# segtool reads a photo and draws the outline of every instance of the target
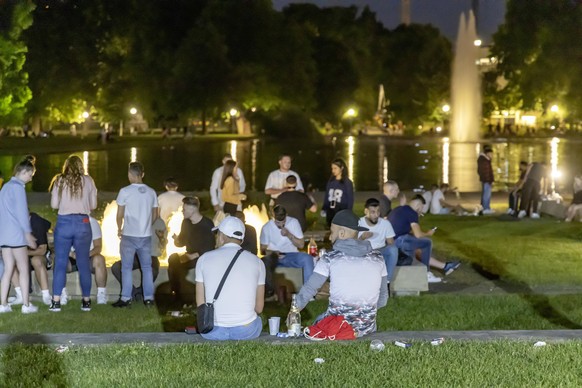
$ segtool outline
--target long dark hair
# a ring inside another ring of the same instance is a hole
[[[342,182],[348,179],[349,179],[348,174],[348,170],[347,166],[345,162],[342,158],[337,158],[333,160],[331,164],[333,164],[339,167],[341,171],[341,177],[340,179]],[[332,181],[336,179],[336,177],[332,174],[329,180]]]
[[[222,189],[224,188],[224,184],[227,178],[231,176],[233,176],[234,171],[236,167],[236,162],[232,160],[227,160],[224,165],[220,188]]]

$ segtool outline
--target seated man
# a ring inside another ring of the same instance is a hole
[[[259,337],[262,329],[262,322],[259,314],[263,311],[264,301],[265,267],[259,258],[240,247],[245,235],[245,228],[243,222],[237,218],[228,216],[218,225],[217,249],[204,253],[198,260],[196,266],[196,306],[212,301],[218,287],[227,269],[237,253],[242,250],[234,264],[214,305],[214,329],[208,333],[201,334],[203,338],[211,340],[247,340]]]
[[[89,217],[92,235],[92,242],[90,248],[89,256],[91,260],[91,271],[95,276],[95,281],[97,288],[97,304],[107,304],[107,299],[106,287],[107,279],[107,271],[105,259],[101,253],[102,245],[102,234],[100,226],[98,222],[93,216]],[[73,247],[69,254],[69,262],[67,266],[67,272],[69,273],[77,270],[75,249]],[[65,287],[61,296],[61,305],[67,304],[68,297]]]
[[[423,205],[422,213],[427,215],[430,211],[430,207],[432,199],[433,193],[440,188],[437,184],[431,184],[431,186],[430,190],[425,191],[422,195],[425,201],[425,205]]]
[[[377,310],[385,306],[388,300],[387,273],[384,261],[380,253],[372,248],[369,241],[364,241],[357,239],[358,232],[367,229],[358,225],[358,217],[350,210],[342,210],[335,215],[332,221],[330,239],[333,244],[333,249],[325,253],[318,262],[313,274],[301,289],[297,297],[298,306],[300,310],[304,308],[329,277],[330,289],[329,305],[327,311],[315,321],[319,320],[329,315],[343,316],[355,331],[357,338],[376,331],[376,324]]]
[[[460,266],[459,261],[443,263],[432,257],[432,242],[429,238],[435,233],[436,227],[427,232],[422,231],[419,224],[419,215],[422,214],[422,210],[424,203],[424,198],[421,196],[416,196],[411,200],[409,205],[405,205],[394,209],[390,214],[388,218],[392,225],[395,233],[395,243],[399,250],[403,251],[407,256],[416,257],[416,251],[420,249],[420,259],[427,269],[427,278],[429,283],[437,283],[443,280],[436,276],[429,270],[431,266],[442,270],[447,276]]]
[[[37,281],[41,289],[43,303],[47,305],[51,305],[51,296],[48,287],[48,275],[46,265],[46,255],[48,251],[48,243],[47,234],[50,228],[51,223],[34,212],[30,212],[30,222],[33,236],[35,237],[37,244],[37,248],[33,250],[28,247],[28,252],[31,268],[34,270]],[[9,298],[8,302],[13,305],[23,304],[23,300],[19,280],[19,273],[17,268],[15,267],[11,282],[15,290],[15,297]]]
[[[380,217],[387,218],[388,214],[392,211],[392,201],[398,198],[400,192],[398,184],[394,180],[389,180],[384,183],[383,188],[383,193],[379,199],[380,205]]]
[[[283,206],[286,210],[288,215],[298,220],[301,226],[303,232],[307,229],[306,212],[308,210],[314,214],[317,210],[317,206],[314,200],[309,196],[303,192],[296,190],[297,182],[297,177],[293,175],[289,175],[286,179],[287,191],[280,194],[275,200],[275,204]]]
[[[379,217],[379,208],[380,204],[378,200],[374,198],[369,198],[365,203],[365,217],[361,217],[359,221],[359,226],[369,230],[359,234],[359,239],[369,241],[373,249],[380,251],[384,259],[388,276],[388,283],[391,281],[393,273],[398,261],[398,250],[394,243],[394,239],[395,233],[389,221]]]
[[[303,269],[303,283],[307,281],[313,272],[314,265],[313,258],[309,254],[297,251],[299,248],[303,248],[305,243],[303,234],[299,222],[294,218],[288,216],[285,207],[278,205],[273,208],[273,219],[266,223],[261,230],[260,239],[261,251],[265,253],[263,259],[266,269],[266,296],[269,298],[273,297],[275,292],[274,275],[274,271],[277,266]]]
[[[160,263],[159,258],[164,250],[167,240],[167,230],[166,225],[162,218],[158,216],[152,225],[151,252],[153,281],[155,282],[159,273]],[[121,268],[121,259],[112,265],[111,270],[112,274],[121,285],[122,281]],[[139,299],[143,298],[143,288],[141,285],[138,287],[133,286],[132,291],[132,300],[138,301]],[[132,270],[141,270],[138,256],[135,254]]]
[[[241,247],[246,250],[255,255],[258,253],[256,229],[252,225],[246,224],[245,214],[241,211],[236,211],[235,216],[243,222],[245,227],[245,233],[243,241]]]
[[[182,200],[185,196],[178,191],[178,182],[172,177],[168,177],[164,182],[164,186],[166,191],[158,196],[159,215],[162,220],[167,223],[169,219],[173,213],[178,211],[180,206],[182,205]]]
[[[195,268],[197,259],[203,254],[215,248],[215,236],[212,230],[214,226],[213,222],[207,217],[203,216],[200,212],[200,203],[198,197],[184,197],[182,209],[184,217],[179,235],[173,235],[174,243],[176,247],[186,247],[186,253],[182,254],[172,254],[168,260],[168,275],[171,288],[173,294],[177,300],[182,301],[182,285],[190,269]]]
[[[444,183],[433,192],[431,201],[430,206],[430,213],[437,215],[444,215],[453,213],[459,215],[467,215],[468,211],[461,206],[457,204],[457,205],[446,202],[445,195],[449,189],[449,184]]]
[[[520,175],[518,180],[515,184],[512,190],[510,191],[508,199],[508,209],[506,213],[510,215],[515,215],[519,206],[519,201],[521,197],[521,188],[524,182],[525,175],[527,170],[528,164],[526,161],[521,161],[519,165],[519,169]]]

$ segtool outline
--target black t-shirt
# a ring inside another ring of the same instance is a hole
[[[306,223],[306,219],[305,212],[314,205],[309,197],[305,193],[297,191],[289,191],[281,194],[279,196],[275,201],[275,204],[283,206],[287,210],[287,215],[297,219],[301,226],[302,231],[305,231],[307,227]]]
[[[534,162],[531,167],[528,176],[528,178],[537,182],[541,182],[541,179],[546,175],[546,171],[545,166],[540,163],[536,162]]]
[[[382,195],[379,200],[380,204],[379,209],[380,217],[382,218],[386,218],[390,213],[392,209],[391,204],[391,200],[387,197],[384,195]]]
[[[30,212],[30,222],[32,231],[32,235],[36,238],[37,245],[44,245],[42,244],[48,245],[47,234],[52,224],[47,220],[41,217],[38,214]]]
[[[245,224],[245,236],[241,246],[244,250],[248,251],[256,255],[258,251],[257,246],[257,236],[255,228],[253,226]]]
[[[211,231],[214,227],[213,221],[204,216],[198,223],[194,224],[188,219],[184,219],[181,226],[181,230],[177,240],[175,242],[176,246],[183,247],[185,246],[187,253],[198,253],[200,256],[206,252],[215,249],[215,234]]]

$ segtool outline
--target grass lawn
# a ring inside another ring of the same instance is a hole
[[[4,386],[44,386],[137,387],[228,386],[296,386],[300,387],[323,386],[440,386],[444,387],[459,386],[579,386],[582,381],[582,343],[578,341],[552,344],[537,348],[530,343],[513,341],[483,342],[446,341],[442,346],[432,346],[426,342],[415,342],[411,348],[404,349],[388,344],[383,352],[370,352],[368,341],[351,343],[334,343],[280,346],[257,343],[244,343],[154,346],[144,345],[112,345],[96,347],[73,346],[68,351],[59,354],[51,347],[40,345],[32,346],[10,345],[2,349],[0,372],[0,379]],[[324,358],[324,363],[316,364],[314,358]]]

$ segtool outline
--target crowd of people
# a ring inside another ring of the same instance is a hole
[[[353,213],[354,190],[345,161],[339,158],[330,163],[330,175],[321,203],[321,215],[329,226],[332,248],[317,259],[305,252],[306,212],[317,213],[318,205],[312,193],[305,190],[299,174],[291,169],[291,155],[280,155],[277,168],[268,175],[264,191],[269,198],[271,218],[260,230],[257,247],[257,231],[245,222],[242,204],[246,199],[244,174],[231,155],[226,154],[212,176],[210,195],[213,211],[223,214],[216,223],[202,213],[199,198],[180,194],[177,181],[170,177],[164,182],[165,192],[159,195],[143,181],[145,171],[140,162],[129,162],[127,174],[129,184],[118,192],[116,221],[120,240],[120,260],[112,265],[111,272],[121,284],[121,294],[112,307],[125,308],[140,300],[149,308],[155,304],[154,282],[159,272],[159,259],[169,238],[186,252],[172,255],[168,259],[168,275],[171,293],[177,302],[190,302],[183,290],[189,270],[195,269],[195,305],[215,302],[215,329],[204,336],[210,339],[254,339],[261,333],[262,323],[260,317],[265,301],[276,300],[278,287],[274,273],[277,267],[301,268],[303,275],[303,286],[299,291],[297,299],[299,309],[303,309],[314,297],[326,281],[330,281],[328,309],[320,316],[342,315],[359,337],[376,330],[376,313],[388,301],[390,285],[397,265],[417,260],[425,266],[429,284],[443,281],[430,270],[435,269],[447,276],[460,266],[458,261],[443,262],[432,255],[432,238],[437,229],[422,229],[419,218],[428,211],[434,214],[465,214],[468,210],[445,199],[449,185],[434,186],[431,190],[408,199],[400,192],[397,182],[388,180],[379,195],[365,200],[363,215]],[[59,312],[70,300],[66,290],[67,272],[78,271],[81,288],[81,311],[91,311],[92,273],[95,278],[98,304],[107,304],[107,272],[103,255],[101,228],[91,212],[97,207],[97,189],[91,177],[85,173],[81,159],[73,154],[65,161],[61,172],[55,176],[50,186],[51,206],[57,213],[52,253],[46,237],[51,223],[34,213],[29,213],[24,187],[32,178],[36,170],[36,159],[29,155],[16,165],[13,176],[0,190],[0,244],[2,251],[0,290],[0,313],[11,312],[13,306],[21,304],[21,313],[34,313],[39,309],[30,302],[30,267],[34,270],[42,295],[42,300],[52,312]],[[537,209],[528,207],[540,176],[535,163],[526,167],[511,200],[513,205],[535,213]],[[482,213],[490,212],[490,191],[493,178],[490,161],[492,150],[486,146],[478,162],[478,171],[483,183]],[[232,258],[242,249],[217,301],[212,298]],[[179,232],[168,237],[167,221],[181,209],[183,220]],[[140,269],[142,283],[134,286],[132,272]],[[53,271],[52,291],[49,287],[47,270],[52,265]],[[8,294],[12,285],[15,296],[9,301]]]

